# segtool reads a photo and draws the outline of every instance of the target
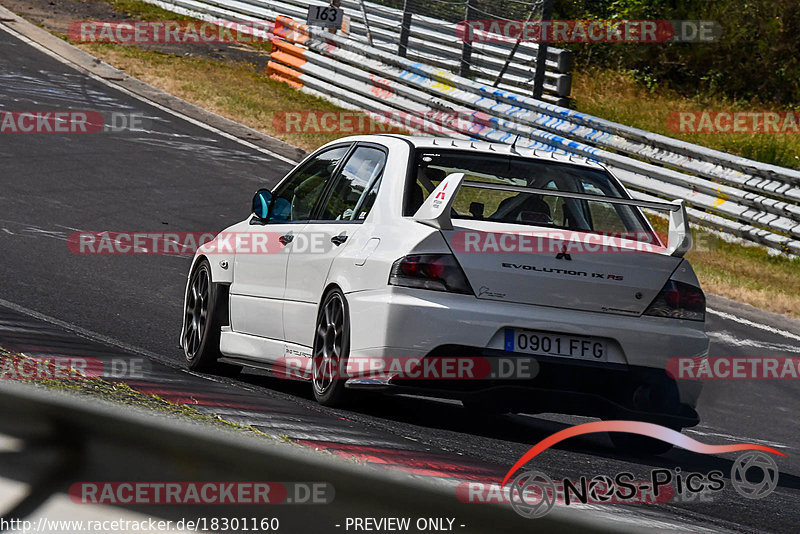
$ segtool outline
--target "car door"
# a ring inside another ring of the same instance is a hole
[[[331,181],[331,186],[326,189],[319,211],[315,215],[315,219],[305,225],[296,239],[297,245],[289,255],[286,282],[284,317],[286,341],[308,347],[312,346],[317,310],[329,273],[332,262],[353,241],[353,237],[366,218],[376,198],[387,156],[386,148],[376,144],[359,143],[348,157]]]
[[[243,241],[247,246],[237,248],[232,285],[230,291],[230,318],[233,331],[282,341],[284,337],[283,312],[287,263],[297,234],[310,219],[338,165],[351,147],[349,143],[329,148],[316,155],[294,171],[277,186],[273,193],[273,198],[268,221],[263,221],[254,216],[250,221],[249,232],[253,234],[266,234],[266,242],[272,244],[267,247],[268,252],[253,249],[250,244],[256,242],[255,236]],[[283,246],[275,246],[276,239]]]

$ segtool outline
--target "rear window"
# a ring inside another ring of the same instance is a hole
[[[460,151],[420,151],[416,155],[414,173],[406,191],[404,215],[412,216],[440,181],[452,173],[465,173],[465,181],[500,184],[552,190],[553,195],[522,192],[494,190],[462,186],[453,204],[452,219],[472,219],[567,229],[576,231],[612,233],[648,230],[643,217],[637,208],[603,201],[603,197],[616,198],[628,198],[605,171],[561,163],[517,157]],[[558,196],[558,192],[572,192],[596,196],[597,200],[572,199]]]

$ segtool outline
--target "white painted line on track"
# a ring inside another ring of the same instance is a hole
[[[741,443],[743,442],[760,444],[776,448],[786,449],[791,448],[789,445],[771,441],[732,435],[723,433],[699,430],[695,428],[685,428],[681,431],[704,436],[722,438],[735,443]]]
[[[157,103],[128,89],[94,74],[90,72],[82,72],[85,76],[134,98],[169,114],[228,139],[274,158],[290,164],[295,165],[299,162],[256,145],[195,119]],[[72,68],[76,68],[75,64],[51,50],[6,26],[0,23],[1,29],[47,55]]]
[[[204,374],[187,369],[183,364],[167,357],[108,336],[73,324],[47,315],[6,300],[0,297],[0,306],[4,307],[21,314],[26,315],[66,330],[84,338],[109,346],[115,347],[124,351],[140,355],[192,376],[212,382],[230,385],[230,381],[217,376]],[[259,391],[259,389],[246,383],[239,382],[235,385],[242,390],[251,391]]]
[[[0,306],[4,307],[21,314],[29,316],[49,324],[62,328],[79,336],[99,343],[143,356],[177,370],[208,381],[222,383],[228,383],[213,376],[197,373],[186,368],[175,361],[146,349],[138,347],[102,334],[41,313],[0,298]],[[251,390],[246,384],[242,384],[242,389]]]
[[[794,344],[771,343],[750,339],[741,338],[731,334],[726,331],[711,331],[706,334],[712,339],[715,344],[721,344],[736,347],[764,349],[770,351],[781,352],[800,353],[800,345]]]
[[[65,329],[82,337],[97,341],[120,349],[126,351],[135,353],[163,363],[167,363],[172,367],[176,367],[175,362],[153,352],[129,344],[67,322],[41,313],[0,298],[0,306],[1,306],[50,324]]]
[[[760,323],[759,323],[728,313],[709,308],[706,308],[706,312],[720,317],[729,320],[748,326],[756,328],[794,340],[800,341],[800,336],[791,332]]]

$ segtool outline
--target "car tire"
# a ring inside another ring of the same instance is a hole
[[[348,305],[343,293],[337,287],[326,294],[320,306],[316,323],[312,353],[312,385],[315,399],[322,405],[331,407],[345,405],[349,399],[345,387],[346,378],[340,378],[346,368],[346,364],[349,353],[350,330]]]
[[[234,376],[241,371],[242,367],[218,362],[221,326],[228,324],[228,287],[212,282],[210,263],[204,258],[198,261],[191,274],[184,305],[183,331],[181,341],[188,368],[195,371],[209,372],[226,376]]]

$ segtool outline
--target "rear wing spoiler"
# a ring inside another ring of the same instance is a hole
[[[452,230],[452,206],[455,198],[461,187],[469,187],[526,193],[532,193],[565,198],[600,201],[607,203],[627,205],[669,212],[669,223],[668,244],[663,254],[682,258],[691,247],[692,240],[688,224],[688,217],[684,200],[680,199],[669,202],[648,201],[620,198],[610,198],[582,193],[500,184],[468,181],[464,181],[465,173],[453,173],[443,179],[413,216],[414,220],[441,230]]]

